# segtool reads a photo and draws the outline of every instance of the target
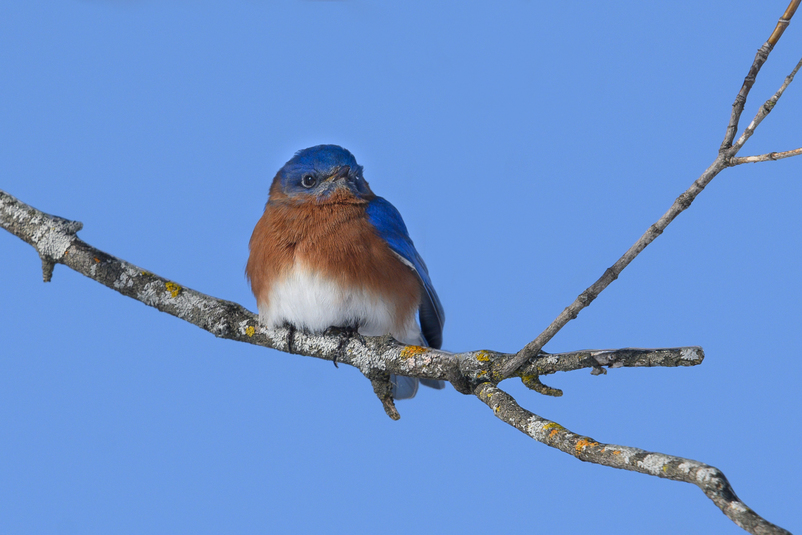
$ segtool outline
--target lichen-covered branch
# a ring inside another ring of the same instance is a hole
[[[727,131],[716,159],[686,191],[681,194],[657,222],[650,226],[642,236],[595,282],[577,297],[574,302],[564,309],[549,326],[515,355],[500,364],[494,374],[499,377],[510,377],[533,356],[539,353],[544,346],[570,321],[576,318],[580,311],[590,305],[593,300],[617,278],[620,274],[649,244],[653,242],[680,213],[687,209],[706,186],[723,170],[733,165],[732,160],[763,119],[770,113],[802,64],[802,60],[786,79],[780,88],[762,107],[737,142],[733,143],[747,97],[762,66],[796,10],[800,0],[792,0],[770,38],[759,50],[734,103]]]
[[[668,367],[691,366],[700,364],[704,358],[704,353],[701,347],[680,347],[655,349],[635,348],[613,349],[603,350],[593,349],[553,354],[543,353],[537,358],[532,360],[520,370],[519,375],[523,377],[527,375],[546,375],[561,371],[570,371],[591,368],[594,375],[607,373],[604,366],[609,368],[632,367]]]
[[[105,253],[80,240],[76,235],[82,224],[43,213],[0,190],[0,225],[33,246],[48,265],[60,263],[122,294],[191,323],[220,337],[351,365],[358,368],[370,381],[388,416],[396,420],[400,417],[392,399],[389,380],[389,373],[425,378],[449,380],[458,391],[466,394],[475,393],[484,401],[503,399],[490,393],[502,392],[493,386],[495,363],[510,358],[508,354],[484,350],[455,354],[430,348],[403,345],[389,337],[364,337],[345,331],[331,330],[323,334],[315,335],[291,328],[265,329],[259,325],[257,316],[238,304],[208,296]],[[585,350],[558,354],[540,353],[516,373],[527,386],[544,394],[561,395],[560,391],[543,385],[537,377],[561,371],[571,371],[586,368],[595,374],[606,373],[605,368],[653,366],[693,366],[701,363],[704,357],[701,347],[654,349]],[[533,416],[516,405],[508,404],[503,415],[514,409]],[[636,449],[621,447],[620,452],[642,452]],[[612,463],[607,466],[637,469]],[[693,461],[686,461],[694,466],[707,466]],[[575,441],[574,448],[585,443]],[[605,463],[604,459],[592,462]]]
[[[484,383],[476,388],[475,395],[492,409],[496,417],[537,441],[569,454],[583,461],[669,479],[691,483],[698,486],[728,517],[740,527],[752,534],[790,534],[785,530],[765,520],[743,503],[737,496],[723,473],[716,468],[697,461],[664,454],[651,452],[636,448],[603,443],[586,436],[574,433],[557,423],[541,417],[519,406],[512,396],[490,383]]]
[[[60,263],[122,294],[193,324],[219,337],[355,366],[369,378],[390,416],[397,415],[380,384],[383,376],[391,373],[422,378],[448,380],[460,392],[470,394],[478,383],[493,380],[492,371],[494,363],[510,357],[504,353],[482,350],[455,354],[430,348],[403,345],[389,337],[362,337],[349,332],[333,330],[319,335],[288,328],[266,329],[259,325],[257,316],[240,305],[201,293],[108,254],[82,241],[76,234],[82,224],[41,212],[0,190],[0,226],[32,245],[47,264]],[[588,368],[599,374],[600,367],[693,365],[701,362],[701,347],[651,350],[591,350],[555,355],[540,353],[518,376],[527,379],[534,375]],[[695,355],[688,359],[682,355]]]

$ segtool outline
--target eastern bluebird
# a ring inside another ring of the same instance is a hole
[[[444,312],[424,262],[415,248],[400,214],[392,204],[373,193],[363,176],[363,170],[350,152],[336,145],[318,145],[298,152],[278,172],[273,180],[265,210],[252,235],[246,273],[257,301],[260,322],[271,329],[285,324],[319,334],[331,327],[354,328],[364,336],[390,335],[405,344],[441,347]],[[391,375],[394,399],[413,398],[417,392],[418,379]],[[445,386],[443,381],[421,380],[424,385],[439,389]]]

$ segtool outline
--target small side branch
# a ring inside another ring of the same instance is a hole
[[[387,415],[394,420],[400,420],[400,415],[395,406],[392,394],[392,385],[390,379],[390,375],[386,373],[374,370],[366,375],[371,382],[374,392],[381,402]]]
[[[702,363],[705,354],[700,346],[686,347],[646,349],[640,348],[608,349],[609,350],[593,349],[553,354],[543,353],[522,367],[517,375],[523,377],[527,375],[535,375],[539,376],[582,369],[591,369],[594,375],[606,373],[602,366],[613,369],[624,367],[675,367],[694,366]]]
[[[802,148],[780,152],[773,152],[760,155],[741,157],[735,157],[730,160],[730,165],[734,166],[747,163],[755,163],[773,161],[800,155],[802,155]]]
[[[584,461],[620,469],[628,470],[658,477],[691,483],[697,486],[738,526],[752,534],[791,534],[787,531],[765,520],[743,503],[737,496],[723,473],[716,468],[697,461],[625,446],[601,443],[589,437],[574,433],[557,423],[541,417],[519,406],[512,396],[490,383],[484,383],[476,388],[475,395],[493,410],[495,416],[535,440]]]

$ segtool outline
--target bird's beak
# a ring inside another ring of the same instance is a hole
[[[350,166],[346,165],[338,168],[331,176],[327,178],[327,181],[336,181],[342,179],[347,179],[351,170]]]

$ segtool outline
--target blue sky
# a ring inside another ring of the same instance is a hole
[[[7,2],[0,11],[0,188],[44,211],[84,222],[81,238],[107,252],[202,292],[256,308],[243,275],[251,229],[260,216],[273,174],[296,150],[319,143],[337,143],[353,151],[373,189],[400,209],[446,308],[445,350],[516,350],[526,344],[627,249],[715,157],[737,92],[758,47],[765,41],[788,2],[682,1],[645,6],[640,2],[556,2],[74,1]],[[532,441],[494,418],[486,406],[449,388],[400,403],[401,421],[388,420],[365,379],[355,369],[221,340],[57,265],[52,284],[43,284],[35,251],[10,234],[0,232],[0,509],[0,531],[7,533],[365,533],[454,532],[741,533],[696,487],[591,465]],[[583,371],[546,378],[565,397],[545,398],[510,380],[502,384],[526,408],[598,440],[692,458],[721,468],[743,500],[761,515],[791,531],[801,531],[798,444],[800,440],[800,254],[799,211],[801,158],[728,169],[586,310],[545,347],[552,352],[586,348],[703,346],[708,358],[696,369],[618,369],[597,378]],[[741,155],[801,147],[802,89],[794,83]],[[764,68],[747,104],[747,121],[790,71],[802,51],[802,21],[794,21]]]

